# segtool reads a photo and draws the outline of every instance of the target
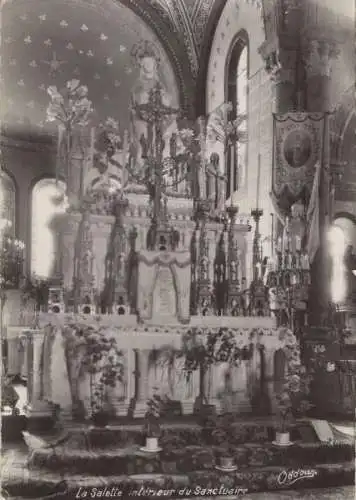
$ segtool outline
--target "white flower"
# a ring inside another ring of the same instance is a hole
[[[73,79],[69,81],[68,81],[66,85],[67,89],[71,92],[74,92],[77,88],[79,86],[80,82],[78,79]]]
[[[113,118],[112,117],[108,117],[105,123],[106,127],[116,129],[114,130],[118,130],[119,128],[119,122]]]
[[[88,31],[89,28],[84,24],[83,24],[80,29],[82,30],[80,31],[86,32],[84,31]]]
[[[63,27],[67,27],[68,25],[68,23],[64,20],[63,19],[60,23],[60,26]]]
[[[100,40],[105,41],[109,38],[105,35],[106,34],[101,33],[100,38]]]
[[[31,36],[27,36],[24,40],[24,43],[28,45],[32,43],[32,41]]]

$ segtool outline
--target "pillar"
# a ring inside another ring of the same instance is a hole
[[[134,416],[135,418],[144,416],[147,409],[147,402],[149,394],[149,350],[145,349],[141,350],[141,349],[136,351],[136,360],[137,362],[136,367],[137,391],[135,398],[135,407]]]
[[[285,112],[296,110],[300,102],[301,98],[296,91],[297,67],[297,49],[291,48],[286,49],[266,42],[259,49],[261,55],[265,63],[265,67],[273,83],[273,99],[274,103],[273,110],[276,113],[287,113]]]
[[[331,110],[330,93],[332,64],[339,53],[339,49],[337,43],[332,40],[319,40],[311,39],[304,45],[304,55],[306,75],[306,81],[307,95],[306,99],[307,109],[310,112],[327,112]]]
[[[117,386],[113,389],[112,394],[112,401],[118,416],[127,416],[128,410],[129,409],[131,400],[135,396],[134,391],[135,359],[135,353],[133,349],[128,348],[123,350],[124,355],[125,359],[125,366],[124,381],[121,383],[117,381]]]
[[[43,347],[45,331],[41,329],[25,330],[23,333],[26,337],[26,343],[28,366],[27,380],[28,398],[28,402],[25,408],[26,415],[30,418],[35,417],[47,417],[51,416],[51,410],[48,403],[41,398],[43,398],[42,381],[42,375],[43,367],[41,366],[41,362]]]
[[[320,112],[325,114],[324,144],[322,154],[322,166],[320,184],[320,247],[311,267],[311,292],[309,322],[312,325],[322,325],[327,321],[330,296],[330,273],[325,271],[330,268],[327,245],[327,231],[329,227],[331,214],[330,197],[331,182],[330,161],[330,141],[329,122],[332,105],[331,98],[331,76],[333,63],[339,53],[339,46],[336,40],[328,39],[326,33],[321,38],[314,38],[311,30],[309,36],[306,32],[305,41],[303,47],[303,54],[306,78],[306,108],[308,112]]]

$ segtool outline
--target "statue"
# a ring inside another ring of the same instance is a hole
[[[158,144],[157,140],[155,127],[141,113],[142,106],[149,104],[153,92],[158,89],[161,95],[162,105],[168,108],[172,105],[172,99],[161,80],[159,74],[159,68],[160,60],[157,49],[154,44],[148,41],[142,41],[134,46],[131,55],[135,64],[139,70],[139,78],[133,88],[131,95],[131,133],[132,147],[131,156],[135,164],[131,167],[139,172],[143,169],[147,158],[155,155],[157,146],[159,148],[163,147],[162,155],[164,159],[170,157],[172,143],[171,142],[172,135],[178,131],[175,117],[173,113],[162,116],[162,133],[163,144]],[[176,144],[176,149],[180,144]]]
[[[302,251],[305,245],[306,231],[306,225],[304,217],[305,213],[305,208],[302,203],[298,202],[291,206],[290,216],[285,217],[280,221],[284,224],[283,239],[283,251],[288,250],[293,256],[297,253]]]
[[[220,159],[218,153],[212,153],[210,157],[210,162],[206,169],[207,175],[207,199],[214,201],[214,208],[220,211],[224,209],[226,198],[226,185],[227,179],[225,175],[221,174],[220,169],[219,163]]]

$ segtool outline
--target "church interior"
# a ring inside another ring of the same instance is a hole
[[[2,498],[24,499],[123,498],[155,498],[348,499],[355,498],[356,379],[356,12],[353,0],[61,0],[4,0],[1,11],[0,275]]]

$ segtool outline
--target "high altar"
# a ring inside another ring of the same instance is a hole
[[[290,312],[290,296],[279,297],[281,290],[291,285],[289,273],[281,287],[278,266],[293,267],[295,280],[301,289],[308,284],[308,264],[300,244],[292,246],[293,230],[286,237],[278,259],[267,269],[262,255],[259,231],[260,209],[252,211],[251,218],[238,214],[238,208],[225,195],[225,179],[213,154],[207,159],[208,130],[213,131],[219,117],[226,129],[223,113],[207,121],[201,117],[191,129],[178,124],[179,110],[172,106],[170,96],[158,78],[154,51],[144,42],[135,51],[138,62],[144,70],[132,93],[131,112],[131,130],[122,134],[117,124],[109,119],[103,128],[95,129],[89,126],[90,105],[85,90],[77,81],[68,82],[67,91],[81,113],[78,121],[64,122],[58,103],[64,100],[55,87],[50,89],[49,117],[59,122],[57,169],[66,178],[66,191],[62,197],[67,209],[53,221],[57,235],[58,257],[55,270],[56,279],[50,286],[47,307],[36,315],[35,327],[26,331],[29,396],[28,413],[35,416],[46,415],[55,403],[65,415],[90,416],[90,367],[84,361],[90,337],[115,342],[124,360],[124,377],[105,394],[114,414],[138,417],[144,414],[148,400],[155,392],[181,403],[183,413],[193,413],[204,403],[220,411],[250,412],[259,400],[268,400],[262,412],[272,412],[274,403],[274,385],[283,372],[277,370],[276,355],[294,335],[276,328]],[[194,368],[186,367],[190,341],[201,346],[213,336],[230,337],[229,350],[206,363],[197,357]],[[232,352],[241,353],[231,360]],[[270,284],[265,282],[269,271]]]

